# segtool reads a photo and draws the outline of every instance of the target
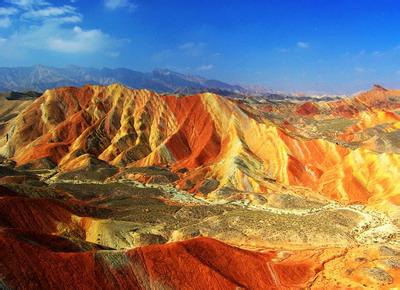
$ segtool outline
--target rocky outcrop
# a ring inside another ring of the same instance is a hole
[[[111,166],[98,179],[110,178],[116,167],[122,173],[127,168],[153,166],[169,168],[180,177],[175,181],[176,186],[195,193],[203,191],[203,184],[206,179],[218,181],[218,185],[205,190],[209,199],[216,198],[220,190],[232,190],[244,192],[268,193],[280,190],[286,186],[301,186],[322,194],[328,198],[348,203],[361,203],[386,207],[399,204],[398,198],[400,172],[396,169],[400,163],[400,156],[394,152],[386,153],[376,152],[371,144],[365,142],[354,148],[354,142],[357,131],[381,124],[387,120],[393,120],[392,130],[397,130],[398,118],[395,114],[383,110],[393,110],[399,106],[395,98],[397,91],[383,90],[374,90],[349,99],[325,103],[271,106],[268,114],[283,114],[291,108],[286,121],[280,123],[275,115],[266,115],[263,106],[225,98],[209,93],[183,97],[161,95],[145,90],[132,90],[120,85],[105,86],[86,86],[82,88],[61,88],[47,91],[20,114],[5,125],[8,137],[2,139],[1,154],[16,161],[18,166],[33,168],[49,167],[54,163],[64,174],[74,170],[81,163],[99,164],[103,162]],[[358,124],[333,131],[337,125],[329,123],[336,115],[339,123],[348,115],[352,123],[360,117]],[[131,175],[134,180],[165,183],[172,182],[168,178]],[[308,125],[315,121],[317,136],[310,135],[314,129],[306,131],[308,135],[299,129],[301,124]],[[324,122],[331,124],[325,132]]]
[[[183,289],[187,288],[200,289],[234,289],[238,287],[250,289],[285,288],[302,288],[307,286],[319,270],[322,261],[318,261],[318,254],[312,252],[308,254],[279,261],[277,252],[256,253],[232,247],[212,239],[202,238],[164,245],[156,245],[125,251],[83,251],[67,240],[47,235],[37,235],[6,230],[1,230],[0,235],[0,266],[3,286],[11,288],[18,287],[26,289],[60,289],[60,281],[65,281],[71,289]]]

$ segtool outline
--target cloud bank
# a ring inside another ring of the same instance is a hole
[[[0,45],[4,53],[7,57],[11,57],[16,54],[20,55],[24,53],[28,55],[32,50],[39,51],[47,51],[62,54],[78,54],[101,53],[105,56],[116,57],[120,54],[116,51],[118,45],[121,41],[104,32],[100,29],[86,29],[83,22],[84,17],[73,4],[75,1],[69,1],[63,5],[58,5],[54,2],[39,0],[6,0],[4,6],[0,6]],[[106,2],[115,2],[113,7],[132,4],[128,1],[114,1]]]

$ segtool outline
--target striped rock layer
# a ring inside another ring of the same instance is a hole
[[[399,118],[395,112],[399,106],[393,99],[397,93],[378,88],[353,98],[327,103],[309,103],[276,107],[272,109],[207,93],[182,97],[161,95],[145,90],[132,90],[120,85],[104,86],[87,86],[80,88],[61,88],[47,91],[4,127],[0,154],[15,160],[18,165],[52,163],[63,171],[79,168],[90,156],[120,168],[154,166],[165,166],[176,172],[180,172],[177,186],[196,193],[206,179],[217,180],[217,185],[207,197],[216,198],[218,192],[225,189],[247,192],[265,193],[282,190],[289,186],[305,188],[331,199],[347,203],[361,203],[383,208],[394,209],[400,202],[398,195],[400,188],[400,156],[396,151],[379,152],[371,139],[355,147],[346,146],[346,142],[355,141],[357,132],[383,124],[389,124],[387,130],[397,130],[400,126]],[[322,112],[334,118],[352,118],[358,122],[340,131],[335,142],[325,137],[310,138],[301,135],[286,121],[280,124],[272,121],[265,112],[272,110],[288,113],[287,118],[298,116],[318,121]]]

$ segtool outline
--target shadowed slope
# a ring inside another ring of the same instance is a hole
[[[71,214],[59,203],[53,200],[43,199],[33,199],[21,197],[11,197],[8,196],[4,197],[0,197],[0,227],[18,228],[42,233],[57,233],[57,226],[63,224],[68,225],[71,221]]]

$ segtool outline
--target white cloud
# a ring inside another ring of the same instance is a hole
[[[82,15],[78,13],[76,7],[69,5],[65,5],[59,6],[53,5],[49,2],[41,0],[8,0],[6,1],[16,7],[0,7],[0,16],[9,16],[13,15],[18,16],[13,20],[21,21],[19,20],[30,21],[36,21],[40,22],[49,21],[57,22],[61,24],[64,23],[77,23],[82,21]],[[7,21],[6,23],[9,27],[10,23],[11,22]],[[6,19],[2,21],[5,23]],[[4,23],[2,27],[6,26]]]
[[[76,23],[82,22],[83,17],[73,4],[58,6],[46,1],[40,0],[7,0],[7,2],[16,6],[12,9],[1,9],[0,7],[0,27],[11,27],[11,20],[9,16],[1,17],[1,15],[15,13],[15,16],[11,33],[7,36],[7,40],[0,43],[4,52],[11,56],[24,53],[28,56],[30,51],[35,50],[50,51],[65,54],[84,54],[98,52],[108,55],[109,51],[114,52],[113,57],[117,57],[113,49],[120,44],[121,40],[114,39],[109,35],[98,29],[86,29],[82,26],[76,26]]]
[[[49,2],[42,0],[6,0],[6,2],[14,5],[18,6],[23,9],[31,9],[32,7],[39,6],[44,6],[49,5]]]
[[[18,47],[24,49],[47,50],[66,54],[87,53],[98,51],[108,48],[113,42],[110,36],[97,29],[89,30],[85,30],[80,27],[76,26],[73,28],[63,28],[58,25],[53,23],[49,23],[38,27],[32,27],[29,29],[14,34],[10,37],[8,42],[10,46]]]
[[[131,12],[135,11],[137,9],[137,5],[131,1],[129,0],[104,0],[104,5],[107,9],[112,10],[114,10],[122,8],[126,8]]]
[[[0,16],[10,16],[15,14],[19,11],[16,8],[12,7],[0,7]]]
[[[24,18],[33,19],[52,17],[60,16],[70,14],[76,14],[76,8],[68,5],[63,5],[65,6],[58,6],[60,7],[52,6],[44,7],[44,8],[36,10],[31,10],[27,12],[22,15]]]
[[[76,8],[68,5],[62,6],[48,6],[38,9],[33,9],[26,12],[22,14],[22,18],[26,20],[37,21],[51,21],[61,23],[77,23],[82,21],[82,15],[76,11]]]
[[[103,46],[108,41],[109,36],[105,34],[100,30],[95,29],[93,30],[84,30],[77,26],[72,29],[72,31],[67,31],[67,35],[51,38],[48,39],[48,44],[50,49],[57,52],[68,53],[78,53],[93,52],[97,50]]]
[[[211,70],[215,67],[214,66],[213,64],[206,64],[208,65],[203,65],[197,68],[197,70],[202,71],[206,71]]]
[[[0,18],[0,28],[6,28],[10,27],[12,22],[11,23],[11,19],[7,16],[8,17],[4,17]]]
[[[297,43],[297,47],[305,49],[310,47],[309,43],[301,41],[300,41],[298,42]]]
[[[56,18],[50,20],[56,22],[60,23],[77,23],[82,21],[82,17],[79,15],[73,15],[69,16],[60,17]]]

